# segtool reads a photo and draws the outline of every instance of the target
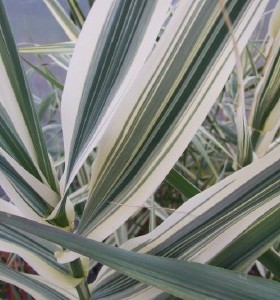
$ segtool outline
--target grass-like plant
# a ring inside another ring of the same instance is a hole
[[[21,48],[21,53],[48,54],[53,61],[68,71],[64,87],[48,70],[38,68],[24,58],[26,63],[49,81],[54,91],[37,113],[2,1],[0,2],[0,183],[10,201],[0,199],[0,250],[18,255],[36,271],[33,275],[17,271],[1,262],[0,279],[24,290],[37,299],[152,299],[169,295],[186,299],[279,299],[280,261],[277,244],[280,232],[280,149],[277,143],[279,123],[279,3],[270,22],[270,35],[262,47],[253,48],[254,44],[250,38],[263,15],[268,1],[258,0],[199,1],[195,0],[180,0],[176,9],[163,0],[94,0],[86,20],[76,1],[69,1],[74,24],[56,0],[44,0],[72,42]],[[39,120],[51,103],[60,109],[63,138],[63,151],[53,160],[48,152],[48,145]],[[157,203],[153,194],[164,180],[173,186],[183,199],[190,198],[171,214]],[[268,268],[276,281],[242,274],[258,259]],[[137,234],[137,224],[146,224],[150,217],[150,233],[131,239]],[[92,267],[97,261],[104,265],[93,284],[89,279]],[[152,210],[148,215],[138,210],[147,204]],[[251,112],[249,127],[246,110],[249,105]],[[156,215],[165,221],[156,227]],[[56,89],[63,89],[61,104]],[[127,221],[132,218],[135,222],[127,228]],[[73,52],[68,70],[68,56],[75,48]],[[184,177],[189,175],[197,187]]]

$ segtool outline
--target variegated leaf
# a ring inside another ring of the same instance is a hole
[[[203,121],[220,92],[234,66],[235,61],[230,34],[225,24],[219,1],[183,1],[179,2],[178,6],[157,46],[152,53],[132,85],[121,105],[114,115],[112,120],[100,143],[97,157],[92,170],[93,177],[89,194],[89,200],[86,206],[82,220],[78,228],[78,233],[101,241],[117,228],[143,204],[165,177],[189,143]],[[226,8],[231,19],[234,32],[240,51],[243,49],[262,14],[268,1],[230,1],[226,3]]]
[[[107,0],[109,1],[96,0],[88,16],[76,45],[67,76],[62,101],[62,122],[65,150],[65,172],[62,182],[62,192],[67,188],[92,150],[96,146],[116,108],[120,103],[126,90],[152,50],[157,36],[166,16],[169,5],[168,1],[127,0],[121,1]]]

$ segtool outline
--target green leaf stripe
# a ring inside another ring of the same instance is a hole
[[[63,90],[64,85],[57,80],[50,72],[46,71],[44,71],[35,65],[31,63],[31,62],[24,58],[22,58],[24,62],[37,72],[39,74],[45,78],[48,81],[55,87],[61,90]]]
[[[243,233],[235,239],[228,245],[215,257],[209,261],[209,264],[229,269],[243,271],[251,263],[252,263],[274,243],[279,240],[280,234],[280,203],[279,205],[267,213],[260,219],[255,222]],[[269,255],[264,254],[263,258],[264,262]],[[274,266],[277,266],[276,260],[275,262]],[[278,258],[278,267],[279,265],[279,256]],[[279,191],[277,195],[280,195]]]

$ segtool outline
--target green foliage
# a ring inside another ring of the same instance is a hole
[[[27,274],[2,263],[0,269],[0,279],[24,290],[37,299],[142,299],[167,298],[171,295],[185,299],[279,299],[279,242],[280,149],[276,139],[279,134],[279,25],[277,20],[280,4],[275,8],[269,27],[270,36],[265,39],[259,37],[262,26],[253,34],[260,20],[268,19],[269,13],[264,13],[267,1],[257,0],[209,1],[181,0],[174,6],[163,0],[88,1],[89,13],[86,17],[77,0],[68,0],[69,15],[57,0],[44,0],[45,4],[68,37],[70,42],[22,47],[17,50],[2,0],[0,2],[0,184],[9,200],[0,199],[0,250],[15,254],[32,267],[37,274]],[[46,97],[32,94],[28,81],[35,73],[44,79],[50,91]],[[95,281],[90,279],[97,262],[104,264]],[[253,266],[259,270],[259,275],[270,279],[247,276]],[[54,67],[67,73],[65,84],[58,72],[53,71]],[[269,270],[263,272],[257,259]],[[38,57],[39,66],[29,57]],[[21,59],[29,69],[25,74]]]

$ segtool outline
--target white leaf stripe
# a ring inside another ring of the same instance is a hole
[[[151,233],[145,236],[133,239],[121,246],[122,248],[139,252],[206,263],[211,260],[219,262],[219,267],[229,267],[229,261],[234,262],[237,257],[229,260],[223,253],[234,237],[240,235],[257,220],[266,219],[265,213],[272,208],[279,208],[280,194],[279,184],[280,180],[279,170],[280,166],[280,147],[263,159],[256,162],[230,176],[221,182],[194,197],[181,206],[178,210]],[[107,285],[115,288],[114,292],[133,287],[132,292],[138,283],[105,268],[100,274],[95,284],[97,293],[110,293],[110,287],[107,291]],[[250,258],[245,251],[242,258],[248,264]],[[223,265],[218,255],[228,259],[224,261],[228,265]],[[236,248],[236,254],[240,256],[237,261],[241,260],[241,253]],[[233,240],[232,247],[237,247]],[[255,247],[261,247],[260,242]]]
[[[65,140],[65,157],[66,163],[65,172],[66,189],[88,155],[96,146],[114,111],[119,104],[127,87],[146,59],[154,45],[156,37],[164,21],[168,6],[166,1],[126,1],[96,1],[86,21],[76,46],[67,77],[62,102],[62,123]],[[81,67],[80,58],[76,53],[84,52],[85,47],[84,63]],[[72,81],[80,88],[73,95]],[[83,69],[81,76],[77,79],[76,71]],[[65,184],[62,180],[62,190]]]
[[[138,206],[146,199],[165,176],[181,154],[211,107],[224,84],[233,67],[234,61],[230,39],[217,3],[212,1],[202,2],[195,1],[190,5],[191,19],[183,7],[188,4],[182,1],[170,22],[171,28],[166,28],[166,33],[159,42],[159,46],[154,50],[142,71],[123,103],[124,107],[130,106],[126,113],[118,110],[110,125],[111,130],[104,134],[99,150],[99,154],[93,168],[94,179],[89,201],[79,228],[78,232],[87,235],[95,228],[91,237],[102,240],[109,234],[113,224],[117,225],[118,219],[128,218],[135,210],[109,205],[113,201]],[[238,42],[242,50],[265,6],[265,2],[253,1],[248,2],[240,1],[230,1],[227,8],[234,25]],[[160,64],[162,69],[157,69]]]

